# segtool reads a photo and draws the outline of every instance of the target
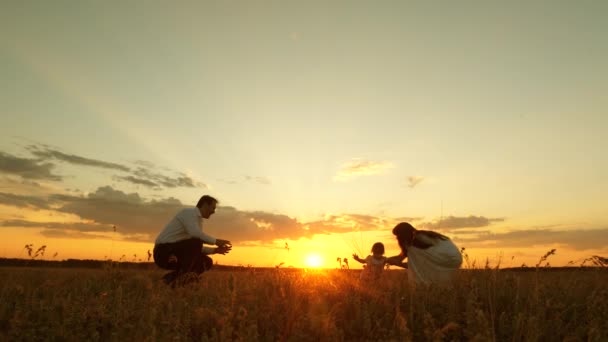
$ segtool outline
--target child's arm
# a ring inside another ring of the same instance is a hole
[[[357,254],[353,254],[353,259],[361,263],[365,264],[366,262],[366,260],[365,259],[361,259]]]

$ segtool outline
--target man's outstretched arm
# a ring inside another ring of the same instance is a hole
[[[229,245],[222,245],[224,246],[212,247],[208,247],[206,246],[202,248],[203,253],[208,255],[211,254],[220,254],[224,255],[230,252],[233,246]]]

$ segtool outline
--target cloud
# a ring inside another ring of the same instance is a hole
[[[88,166],[124,171],[129,172],[130,168],[126,166],[118,164],[79,156],[71,154],[67,154],[44,145],[30,145],[27,149],[34,155],[42,159],[42,160],[53,159],[67,162],[72,164]]]
[[[246,241],[256,241],[269,242],[276,239],[297,239],[301,237],[309,237],[313,234],[305,229],[304,225],[296,219],[286,215],[257,211],[252,212],[240,211],[233,207],[227,206],[221,206],[217,211],[215,215],[209,220],[204,222],[206,229],[215,236],[228,239],[233,242]]]
[[[185,205],[173,198],[146,200],[137,193],[127,193],[106,185],[87,195],[65,194],[53,194],[48,197],[22,196],[10,194],[2,194],[0,200],[15,206],[26,206],[37,208],[53,209],[60,212],[76,215],[83,219],[84,223],[67,223],[31,222],[23,220],[5,221],[2,225],[43,228],[50,230],[76,231],[81,233],[106,232],[114,225],[121,238],[136,241],[153,241],[169,220],[180,210],[195,204]],[[310,237],[317,234],[338,234],[361,231],[389,231],[398,223],[404,221],[414,222],[420,219],[415,217],[403,217],[395,218],[353,214],[327,215],[323,219],[307,222],[303,222],[287,215],[258,211],[242,211],[230,206],[220,206],[211,219],[204,221],[204,231],[213,236],[230,240],[235,243],[252,242],[266,244],[278,239],[289,239],[293,240]],[[451,227],[481,227],[496,219],[471,216],[467,218],[449,217],[443,221],[442,228]],[[436,222],[417,225],[420,229],[432,227]],[[56,231],[48,234],[58,234]]]
[[[239,183],[235,180],[231,179],[227,179],[219,178],[221,179],[217,179],[217,181],[227,184],[236,184]]]
[[[556,230],[546,229],[520,230],[503,233],[491,233],[481,234],[475,237],[464,238],[456,237],[453,239],[460,247],[486,247],[519,248],[558,244],[572,249],[579,250],[600,249],[605,247],[608,240],[608,228],[603,229],[575,230]]]
[[[28,145],[27,150],[39,159],[34,161],[59,160],[70,164],[108,169],[129,173],[129,175],[115,175],[113,179],[147,187],[155,189],[183,187],[190,188],[207,188],[206,184],[196,181],[190,177],[182,173],[178,173],[175,177],[168,176],[150,171],[151,169],[156,168],[154,164],[150,162],[138,160],[133,163],[138,166],[134,169],[125,165],[80,156],[72,154],[68,154],[48,146],[39,144],[40,145]],[[51,168],[54,164],[48,164]]]
[[[139,166],[146,168],[152,168],[156,166],[152,163],[148,161],[142,160],[136,160],[132,162]]]
[[[489,226],[493,222],[500,222],[504,221],[504,218],[488,218],[481,216],[477,216],[469,215],[471,216],[461,217],[449,216],[445,218],[431,222],[423,222],[417,225],[417,228],[422,229],[427,229],[432,230],[437,229],[450,230],[464,228],[476,228]]]
[[[409,176],[407,177],[408,183],[408,187],[413,188],[424,180],[424,177],[420,176]]]
[[[44,229],[39,233],[45,237],[56,238],[81,239],[109,239],[108,233],[113,232],[113,226],[93,223],[79,222],[38,222],[22,220],[11,220],[2,222],[0,226],[7,227],[32,228]],[[121,233],[122,240],[141,242],[150,242],[150,234],[137,234]]]
[[[4,220],[0,225],[6,227],[42,228],[42,235],[49,237],[102,239],[116,226],[116,234],[125,240],[152,242],[165,225],[178,211],[195,204],[186,205],[172,197],[155,200],[146,200],[137,193],[128,193],[105,186],[87,195],[54,194],[47,197],[0,193],[0,204],[23,208],[46,209],[77,215],[84,221],[78,222],[36,222],[25,219]],[[337,234],[360,231],[389,231],[399,221],[413,222],[419,219],[406,217],[392,218],[353,214],[329,215],[320,220],[303,222],[287,215],[258,211],[242,211],[230,206],[220,206],[211,219],[204,221],[204,230],[213,236],[228,239],[237,244],[271,245],[274,240],[286,239],[295,240],[319,234]],[[559,230],[548,228],[520,230],[503,233],[492,233],[488,230],[474,229],[489,226],[493,223],[504,219],[472,216],[458,217],[451,216],[439,221],[421,223],[416,225],[419,229],[438,229],[452,231],[454,240],[460,247],[475,248],[512,248],[548,245],[562,245],[572,249],[583,250],[604,248],[608,237],[608,229],[582,230]]]
[[[8,174],[17,175],[24,179],[46,180],[57,181],[62,180],[62,177],[52,173],[52,169],[56,166],[54,164],[40,161],[35,159],[22,158],[0,151],[0,173],[4,173]]]
[[[483,230],[469,229],[471,230],[463,229],[458,229],[453,232],[453,234],[458,235],[478,235],[489,234],[492,232],[489,230]]]
[[[306,227],[313,233],[318,234],[345,233],[356,231],[370,231],[391,229],[399,222],[394,219],[364,215],[352,214],[343,214],[341,215],[330,215],[321,220],[306,223]]]
[[[134,176],[123,176],[125,177],[119,176],[114,176],[113,179],[118,180],[126,181],[134,184],[146,186],[152,188],[159,188],[158,184],[149,180],[141,178],[138,178]]]
[[[29,207],[50,209],[50,203],[58,207],[58,211],[78,215],[85,222],[37,222],[20,219],[2,221],[1,226],[9,227],[43,228],[42,235],[49,237],[101,239],[116,226],[116,233],[125,240],[151,243],[167,222],[180,210],[191,205],[183,205],[178,199],[145,200],[136,193],[126,193],[107,186],[85,196],[64,195],[56,194],[48,198],[0,193],[1,204],[7,202],[19,207]],[[284,215],[259,211],[247,212],[228,206],[221,206],[210,220],[204,220],[204,230],[214,236],[231,240],[234,243],[247,245],[270,246],[274,240],[287,239],[294,240],[319,234],[337,234],[360,231],[389,231],[399,221],[415,221],[415,218],[387,218],[374,216],[353,214],[329,215],[321,220],[306,222],[301,222],[294,218]],[[461,229],[467,227],[476,228],[488,226],[492,221],[500,221],[504,219],[490,219],[479,216],[447,217],[440,227],[453,229],[453,239],[460,247],[475,248],[515,248],[558,244],[572,249],[583,250],[604,248],[608,237],[608,229],[578,230],[531,229],[492,234],[489,230]],[[439,222],[416,225],[421,229],[436,228]]]
[[[194,180],[190,177],[184,174],[180,174],[176,177],[171,177],[156,173],[151,172],[146,168],[139,167],[133,171],[133,175],[127,176],[115,176],[114,179],[123,180],[135,184],[158,189],[162,186],[169,188],[183,187],[192,188],[207,188],[209,187],[205,184]]]
[[[242,180],[240,179],[228,179],[220,178],[222,179],[217,179],[217,181],[227,184],[253,183],[265,185],[270,185],[271,183],[270,179],[267,178],[269,177],[259,176],[254,176],[244,175],[243,177],[242,175]]]
[[[420,221],[424,218],[422,217],[396,217],[398,218],[394,218],[394,219],[397,223],[404,222],[415,222]]]
[[[8,220],[2,222],[1,226],[8,227],[38,228],[56,229],[63,230],[70,230],[82,232],[109,232],[113,231],[112,225],[104,225],[95,223],[79,222],[39,222],[23,220]]]
[[[74,214],[84,219],[93,221],[99,224],[116,225],[119,234],[147,234],[154,237],[176,212],[185,207],[179,200],[172,198],[146,201],[136,193],[126,193],[108,186],[104,186],[85,196],[61,195],[52,195],[51,199],[62,202],[57,211]]]
[[[11,193],[0,193],[0,204],[10,206],[21,208],[45,209],[49,209],[53,201],[48,199],[48,198],[36,196],[19,195]]]
[[[255,241],[269,242],[278,239],[298,239],[302,237],[310,237],[315,234],[325,234],[393,228],[395,221],[371,216],[350,214],[346,215],[332,215],[323,220],[305,223],[286,215],[257,211],[250,212],[242,211],[230,206],[220,206],[210,220],[204,220],[204,230],[213,236],[230,240],[234,242]],[[125,236],[132,234],[147,234],[151,242],[168,221],[181,209],[187,207],[175,199],[167,199],[155,201],[147,201],[143,199],[136,193],[128,194],[110,187],[106,186],[86,196],[54,195],[52,199],[64,202],[59,211],[77,215],[84,219],[107,225],[116,225],[119,233]]]
[[[294,218],[279,214],[258,211],[252,212],[240,211],[232,207],[220,207],[217,213],[205,224],[216,236],[224,236],[233,242],[238,241],[255,242],[255,245],[264,244],[279,239],[289,239],[294,240],[304,237],[311,237],[318,234],[337,234],[360,231],[391,230],[397,222],[395,219],[355,214],[329,215],[321,220],[306,222],[301,222]]]
[[[53,194],[49,198],[20,196],[16,199],[9,198],[13,205],[18,204],[48,209],[51,202],[57,211],[77,215],[86,222],[80,223],[35,222],[23,220],[4,221],[1,225],[42,228],[54,230],[76,231],[81,233],[100,232],[108,232],[111,227],[116,226],[117,233],[124,239],[152,242],[165,225],[179,210],[195,205],[184,205],[179,200],[172,198],[156,200],[146,200],[136,193],[126,193],[108,186],[104,186],[87,195]],[[315,234],[328,234],[393,228],[396,220],[363,215],[349,214],[328,216],[322,220],[305,223],[286,215],[259,211],[242,211],[230,206],[220,206],[211,219],[204,221],[204,230],[213,236],[228,239],[234,242],[257,241],[269,243],[277,239],[298,239],[304,237],[310,237]],[[48,234],[58,235],[57,231]]]
[[[78,239],[107,239],[107,236],[102,235],[69,230],[55,229],[44,229],[40,234],[46,237],[51,238],[57,238]]]
[[[271,184],[270,180],[266,177],[258,176],[243,176],[245,180],[245,181],[250,182],[266,185],[267,185]]]
[[[333,178],[334,181],[340,182],[344,182],[360,176],[379,174],[383,172],[388,169],[393,167],[392,163],[388,162],[377,162],[357,159],[353,159],[353,160],[342,165],[341,169],[338,172]]]

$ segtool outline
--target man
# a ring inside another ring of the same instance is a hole
[[[168,284],[173,285],[180,275],[188,273],[199,275],[212,267],[213,261],[207,254],[227,254],[232,248],[230,241],[221,239],[217,239],[207,234],[202,231],[202,218],[208,219],[215,211],[218,200],[205,194],[199,200],[196,207],[183,209],[165,226],[156,239],[153,254],[155,262],[159,267],[173,271],[164,276],[163,280]],[[203,243],[218,246],[216,247],[203,247]]]

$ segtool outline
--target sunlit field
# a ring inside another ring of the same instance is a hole
[[[409,289],[404,270],[386,270],[381,281],[372,284],[359,282],[359,272],[351,270],[247,269],[226,271],[213,270],[203,275],[198,282],[173,290],[158,280],[164,272],[154,269],[146,270],[113,266],[103,269],[83,269],[6,267],[0,268],[0,341],[44,340],[59,341],[353,341],[461,340],[492,341],[608,341],[608,273],[606,268],[571,269],[534,269],[519,271],[489,269],[461,270],[452,286]]]

